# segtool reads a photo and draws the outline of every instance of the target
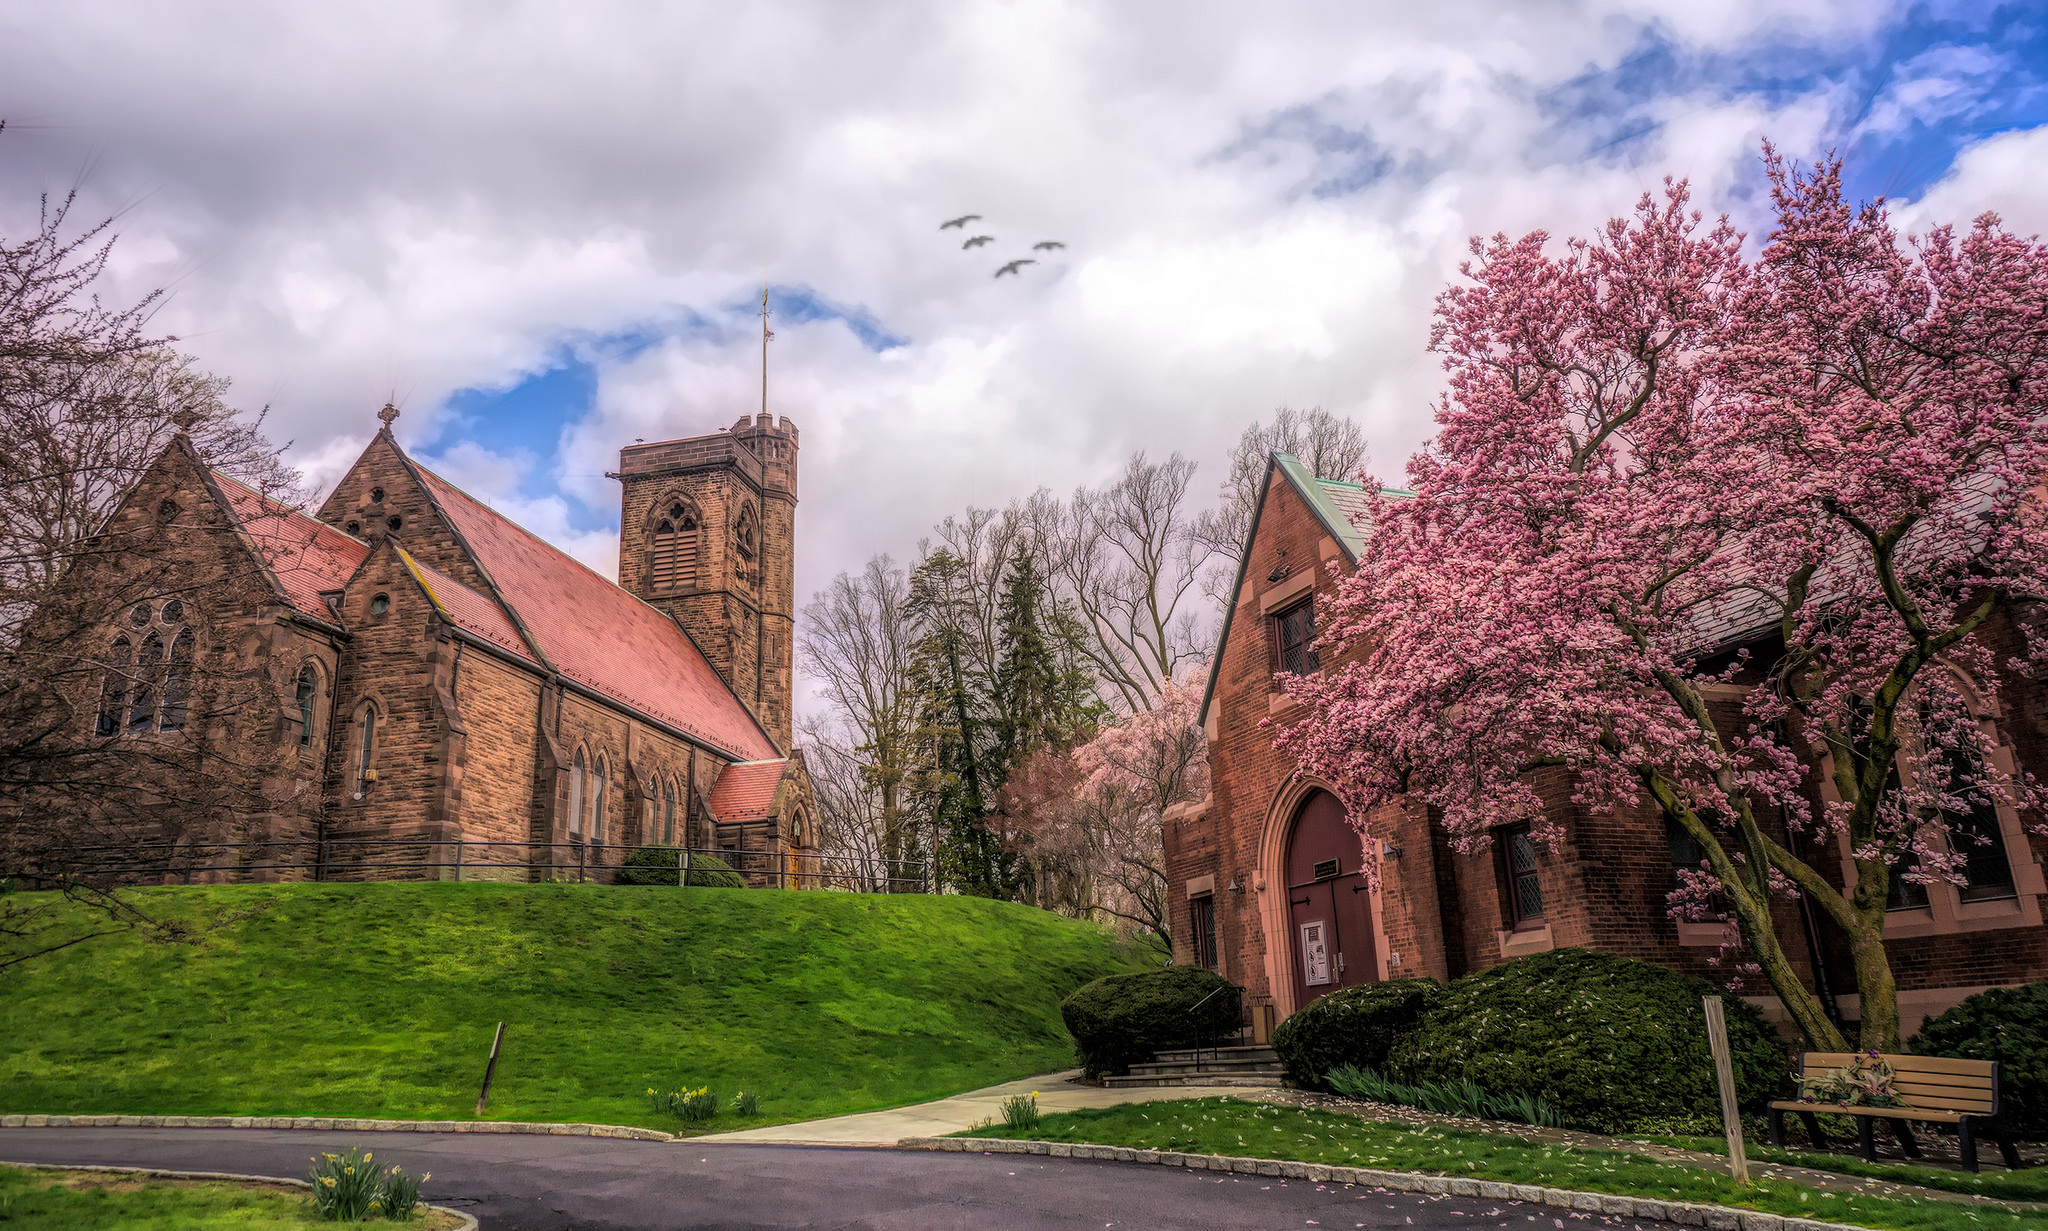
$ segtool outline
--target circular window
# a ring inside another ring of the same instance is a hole
[[[392,515],[387,520],[387,524],[390,530],[397,531],[401,529],[403,524],[402,516]]]
[[[131,623],[136,627],[141,627],[149,624],[152,614],[152,608],[149,603],[135,605],[130,614]]]
[[[184,611],[183,605],[181,600],[174,599],[167,602],[162,609],[162,621],[167,624],[176,624],[182,622]]]
[[[383,615],[390,609],[390,599],[388,594],[380,593],[373,597],[370,604],[370,611],[372,615]]]
[[[386,493],[384,489],[380,487],[375,487],[371,493],[371,501],[374,503],[381,503],[385,498]]]
[[[175,519],[180,511],[180,507],[175,500],[167,498],[160,502],[157,512],[158,522],[167,523]]]
[[[349,521],[344,528],[346,533],[353,536],[359,535],[361,530],[361,523],[357,521]]]

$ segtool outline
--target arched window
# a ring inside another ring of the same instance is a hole
[[[151,631],[144,639],[137,657],[134,690],[128,713],[128,731],[132,734],[144,733],[154,729],[157,713],[159,675],[165,656],[163,640],[157,632]]]
[[[699,523],[695,512],[680,501],[671,503],[653,529],[649,549],[649,578],[651,587],[657,590],[691,587],[697,584],[699,544]]]
[[[123,723],[130,681],[129,672],[133,656],[133,644],[125,633],[115,638],[110,650],[99,710],[95,722],[95,733],[103,738],[119,734]]]
[[[605,828],[608,782],[608,764],[600,755],[595,761],[591,786],[588,792],[590,803],[590,814],[585,830],[588,840],[594,845],[602,845],[605,840]]]
[[[751,559],[758,551],[758,521],[752,505],[747,505],[742,508],[738,519],[735,538],[737,549],[742,556]]]
[[[177,632],[171,648],[168,670],[165,677],[159,730],[168,731],[182,730],[186,720],[191,679],[192,661],[195,639],[191,629],[187,628]]]
[[[666,845],[673,845],[676,839],[675,820],[676,788],[672,779],[664,779],[661,785],[661,842]]]
[[[312,663],[306,663],[297,677],[295,698],[301,722],[301,728],[298,743],[301,747],[311,746],[314,738],[316,715],[316,702],[318,691],[318,674]]]
[[[584,752],[579,747],[574,756],[570,780],[570,793],[568,813],[571,841],[580,840],[583,830],[583,817],[585,805],[586,785],[585,781],[587,774]]]
[[[378,715],[376,705],[365,702],[358,719],[359,739],[356,772],[359,795],[376,780],[375,768],[376,734]]]

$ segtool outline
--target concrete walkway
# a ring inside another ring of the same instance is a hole
[[[1037,1092],[1040,1111],[1051,1113],[1151,1101],[1219,1096],[1241,1096],[1258,1093],[1241,1087],[1199,1086],[1106,1089],[1077,1083],[1078,1069],[1028,1078],[909,1107],[695,1137],[688,1142],[871,1146],[891,1146],[904,1138],[944,1136],[1001,1120],[1003,1103],[1010,1097]]]

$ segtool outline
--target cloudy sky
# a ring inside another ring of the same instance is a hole
[[[81,217],[120,212],[115,297],[170,288],[159,322],[270,420],[314,479],[330,483],[367,440],[387,396],[401,401],[400,438],[437,468],[607,573],[616,558],[614,464],[621,443],[714,431],[757,406],[760,288],[776,310],[769,405],[803,430],[799,595],[880,550],[903,558],[935,519],[962,507],[1103,480],[1134,450],[1187,453],[1213,485],[1236,433],[1277,405],[1322,405],[1359,419],[1387,473],[1426,436],[1437,369],[1424,350],[1428,307],[1476,232],[1585,232],[1673,173],[1754,229],[1762,136],[1802,156],[1842,150],[1858,196],[1888,195],[1909,219],[1964,219],[1994,207],[2024,231],[2048,227],[2048,19],[2038,4],[1788,0],[1445,0],[1317,4],[787,3],[108,3],[0,2],[0,236],[23,233],[40,192],[81,191]],[[995,242],[968,252],[940,220],[972,211]],[[995,266],[1050,238],[1068,246],[998,281]]]

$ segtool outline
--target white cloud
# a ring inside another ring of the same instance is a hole
[[[1961,153],[1948,173],[1917,200],[1895,208],[1895,218],[1909,230],[1924,230],[1939,224],[1954,224],[1960,231],[1985,210],[2000,213],[2007,228],[2022,235],[2048,235],[2048,139],[2048,128],[2004,133],[1973,145]]]

